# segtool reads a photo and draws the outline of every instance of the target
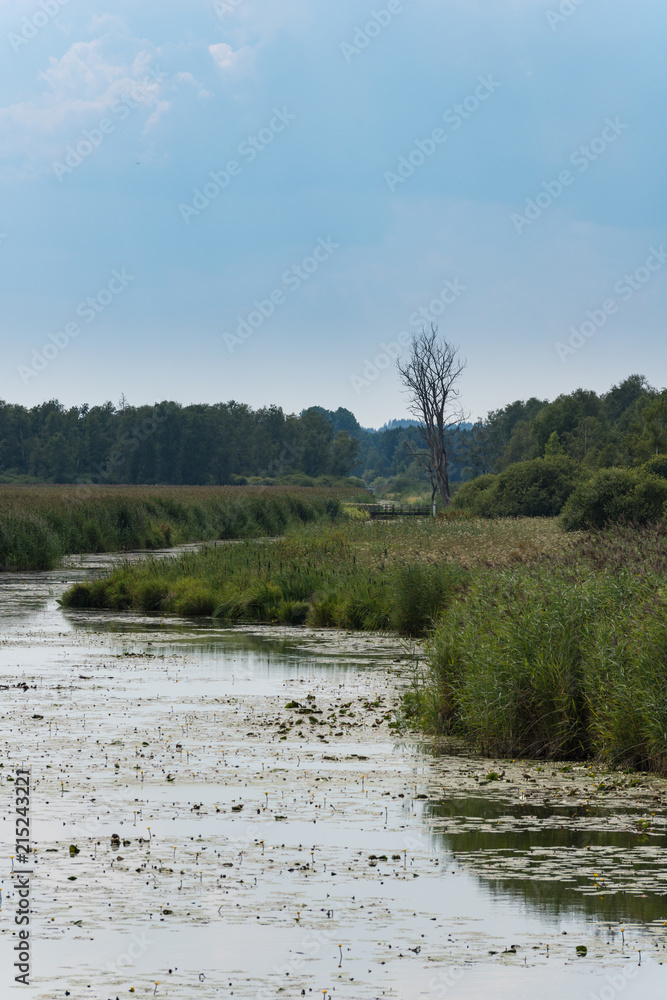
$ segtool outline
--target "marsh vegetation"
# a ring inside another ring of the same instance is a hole
[[[335,519],[340,516],[342,500],[368,497],[366,491],[350,487],[337,489],[261,487],[83,486],[0,486],[0,570],[41,570],[53,568],[66,554],[110,552],[134,549],[155,549],[188,542],[215,539],[230,539],[277,535],[296,523]]]
[[[484,754],[557,759],[591,759],[659,771],[667,770],[667,692],[663,683],[667,664],[667,530],[661,525],[642,528],[618,525],[601,531],[567,532],[556,519],[470,519],[459,517],[371,522],[344,513],[332,522],[323,518],[291,527],[284,537],[208,547],[172,558],[121,565],[101,579],[74,585],[64,597],[64,606],[216,618],[220,622],[299,624],[391,632],[426,639],[426,666],[405,700],[409,721],[440,737],[461,739]]]

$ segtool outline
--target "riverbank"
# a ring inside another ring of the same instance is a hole
[[[126,613],[63,611],[56,602],[67,585],[88,570],[7,576],[0,585],[4,631],[0,654],[8,748],[4,766],[31,765],[36,877],[33,881],[34,994],[51,1000],[57,989],[99,1000],[122,995],[185,997],[267,997],[340,994],[350,1000],[424,1000],[447,992],[468,999],[503,989],[518,1000],[539,996],[582,1000],[605,986],[607,976],[631,978],[626,997],[659,995],[663,984],[665,835],[665,781],[597,770],[432,752],[419,734],[399,728],[401,701],[424,649],[376,634],[272,626],[240,630]],[[0,945],[9,969],[12,935],[6,927]],[[3,907],[10,913],[16,900],[7,884]]]
[[[667,670],[667,532],[663,526],[609,528],[604,531],[565,533],[555,519],[459,520],[406,520],[390,522],[342,522],[297,528],[275,541],[206,549],[171,560],[148,561],[118,567],[106,577],[73,587],[64,597],[64,606],[200,616],[220,622],[284,623],[378,631],[428,639],[428,666],[404,703],[410,719],[430,735],[460,738],[475,752],[558,760],[589,760],[663,773],[667,772],[667,692],[663,681]]]
[[[49,569],[58,565],[66,554],[112,552],[141,549],[149,550],[191,542],[213,539],[236,539],[278,535],[296,524],[317,521],[333,521],[341,516],[343,502],[368,496],[356,488],[243,487],[101,486],[0,486],[0,571]]]
[[[390,521],[338,521],[334,526],[322,523],[290,531],[288,536],[275,542],[205,550],[176,559],[118,568],[105,579],[71,589],[64,598],[66,607],[120,609],[169,614],[212,616],[224,621],[299,624],[350,629],[391,630],[407,636],[422,636],[469,578],[469,570],[507,567],[539,559],[552,559],[565,554],[575,542],[554,520],[532,519],[495,521],[411,519]]]

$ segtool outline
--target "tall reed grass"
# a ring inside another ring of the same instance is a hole
[[[391,533],[385,525],[352,523],[333,526],[304,527],[272,542],[260,541],[215,546],[167,560],[148,560],[118,567],[103,579],[73,587],[64,597],[64,606],[111,608],[187,615],[205,615],[232,622],[284,623],[355,629],[392,629],[407,635],[420,635],[432,626],[466,576],[455,563],[438,566],[405,563],[386,547]]]
[[[406,699],[406,711],[433,735],[462,738],[482,753],[561,759],[598,758],[610,764],[667,772],[667,528],[661,525],[640,529],[623,526],[585,533],[566,533],[555,519],[364,522],[343,518],[290,527],[285,537],[224,544],[168,559],[120,565],[104,578],[70,588],[64,599],[65,607],[125,609],[166,614],[211,616],[221,621],[304,624],[352,629],[382,629],[413,636],[427,636],[427,667],[423,678]]]
[[[116,568],[106,578],[71,589],[64,598],[66,606],[126,609],[174,614],[211,616],[230,621],[278,622],[360,629],[392,629],[406,635],[424,635],[464,583],[468,567],[514,565],[539,556],[549,557],[567,551],[573,540],[554,522],[533,519],[500,521],[409,519],[390,522],[368,521],[346,516],[332,525],[323,521],[290,529],[285,537],[270,543],[256,541],[208,549],[171,560],[151,560]]]
[[[523,566],[475,576],[465,594],[457,598],[441,617],[429,640],[428,670],[422,682],[407,700],[409,709],[431,733],[462,736],[483,753],[562,759],[600,758],[611,764],[660,771],[667,770],[667,538],[662,527],[637,532],[623,527],[582,538],[561,564]]]
[[[261,487],[226,487],[6,486],[0,488],[0,570],[50,569],[65,555],[71,553],[120,551],[134,549],[154,549],[197,540],[243,538],[281,534],[292,524],[323,520],[333,521],[340,516],[343,502],[359,494],[359,490]]]

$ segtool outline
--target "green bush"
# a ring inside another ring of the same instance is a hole
[[[558,515],[580,479],[582,473],[579,465],[567,457],[555,456],[513,464],[498,475],[484,475],[463,485],[457,493],[453,502],[454,507],[480,517],[550,517]]]
[[[456,491],[452,503],[453,509],[459,509],[476,516],[485,516],[481,511],[490,497],[490,489],[497,477],[493,474],[484,474],[462,484]]]
[[[583,530],[602,527],[608,523],[621,522],[640,524],[656,523],[661,520],[667,497],[667,481],[649,472],[617,468],[601,470],[591,478],[579,484],[570,497],[562,512],[561,521],[566,530]]]
[[[643,464],[640,468],[640,472],[643,474],[648,473],[662,478],[667,479],[667,455],[658,455]]]

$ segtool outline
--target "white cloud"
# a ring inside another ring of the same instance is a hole
[[[42,158],[54,159],[80,129],[94,126],[99,119],[106,116],[114,103],[134,94],[138,112],[147,114],[144,132],[150,130],[169,109],[171,104],[163,99],[164,82],[149,74],[159,74],[158,54],[145,48],[146,43],[124,38],[124,48],[134,48],[135,52],[107,54],[108,39],[98,38],[87,42],[79,41],[73,44],[61,58],[50,57],[48,68],[39,74],[38,79],[45,87],[42,91],[31,98],[0,109],[0,152],[6,156],[20,157],[31,173]],[[117,51],[117,38],[114,45]]]
[[[255,51],[251,46],[245,45],[235,51],[229,44],[222,42],[209,46],[209,51],[214,62],[221,71],[235,76],[246,75],[250,73],[253,67],[255,58]]]
[[[75,93],[80,99],[93,98],[99,95],[101,90],[108,87],[122,75],[127,72],[127,67],[115,65],[108,62],[103,52],[103,39],[96,39],[91,42],[75,42],[62,58],[50,57],[48,69],[38,75],[48,84],[54,96]]]
[[[160,100],[155,109],[146,122],[143,131],[144,135],[148,134],[157,124],[162,117],[171,109],[171,103],[166,100]]]

